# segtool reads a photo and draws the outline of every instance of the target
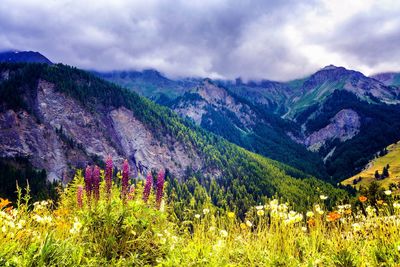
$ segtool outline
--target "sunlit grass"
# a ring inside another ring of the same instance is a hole
[[[321,195],[319,202],[314,204],[307,212],[301,213],[292,210],[289,204],[276,199],[271,200],[251,208],[242,219],[232,211],[221,211],[209,203],[198,210],[188,209],[184,211],[188,220],[179,221],[172,210],[163,201],[159,206],[156,202],[156,195],[153,188],[147,199],[143,200],[144,186],[142,181],[138,182],[127,198],[121,196],[121,188],[114,184],[109,199],[104,180],[100,185],[101,190],[99,200],[92,199],[90,203],[87,194],[76,193],[85,180],[79,171],[73,182],[63,189],[58,204],[47,201],[30,203],[29,194],[22,195],[20,191],[18,203],[10,203],[5,199],[0,199],[0,266],[144,266],[148,265],[171,266],[396,266],[400,260],[400,204],[393,197],[390,191],[386,191],[384,196],[377,204],[371,205],[367,197],[361,196],[354,204],[343,203],[328,211],[324,204],[329,198],[328,194]],[[101,172],[102,179],[105,173]]]

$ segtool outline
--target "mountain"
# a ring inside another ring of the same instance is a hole
[[[265,80],[243,82],[240,78],[234,81],[208,80],[213,86],[207,89],[204,85],[204,81],[179,87],[174,91],[174,84],[182,83],[182,80],[170,82],[168,87],[160,85],[146,78],[146,96],[151,97],[160,104],[170,107],[183,116],[191,117],[197,124],[245,148],[278,160],[317,175],[308,169],[316,170],[323,176],[331,176],[333,182],[337,182],[358,172],[373,158],[374,153],[399,139],[399,119],[400,88],[393,86],[389,86],[376,78],[368,77],[357,71],[330,65],[303,79],[286,82],[277,82]],[[143,94],[141,90],[125,84],[128,88]],[[219,98],[204,97],[204,94],[214,94]],[[124,85],[114,78],[108,80]],[[172,97],[168,97],[172,92],[176,94]],[[162,91],[164,97],[158,97]],[[315,160],[316,153],[320,159]],[[302,164],[297,160],[303,158]],[[305,147],[310,152],[304,152]],[[315,168],[316,163],[320,168]]]
[[[20,63],[24,62],[29,63],[41,63],[52,64],[52,62],[47,58],[38,52],[28,51],[6,51],[4,52],[0,52],[0,62],[12,62],[16,63],[20,62]]]
[[[376,154],[376,158],[370,161],[366,167],[362,171],[351,177],[343,181],[342,184],[346,185],[350,185],[358,188],[361,186],[367,186],[374,181],[378,182],[381,186],[385,188],[389,188],[393,184],[398,185],[400,182],[400,141],[390,145],[386,148]],[[383,169],[389,166],[387,169],[388,177],[385,177]],[[376,172],[379,174],[376,177]]]
[[[102,80],[87,72],[62,65],[0,63],[0,136],[0,157],[9,160],[23,158],[27,160],[35,167],[46,170],[50,180],[60,179],[69,180],[75,168],[83,168],[88,162],[103,165],[102,160],[109,154],[119,166],[126,157],[137,173],[155,169],[166,168],[172,177],[178,178],[181,182],[190,177],[198,177],[199,182],[208,190],[214,202],[236,210],[244,210],[267,196],[279,195],[302,208],[316,200],[321,192],[330,192],[332,203],[345,194],[342,191],[288,166],[252,153],[200,128],[189,121],[182,119],[169,109],[160,106],[132,92]]]
[[[383,83],[388,86],[393,86],[400,87],[400,73],[390,72],[386,72],[388,73],[382,73],[371,76],[371,78],[373,78]]]
[[[170,102],[166,105],[183,117],[189,117],[198,125],[207,130],[219,135],[236,144],[249,150],[287,164],[313,175],[326,179],[327,175],[321,167],[323,164],[316,154],[309,151],[303,146],[293,141],[287,133],[295,134],[300,131],[296,124],[290,121],[282,119],[275,114],[264,109],[258,105],[253,104],[214,82],[209,79],[205,79],[202,83],[190,91]]]
[[[124,87],[129,88],[142,95],[158,102],[165,100],[175,99],[177,97],[182,95],[193,87],[197,86],[201,80],[192,78],[188,78],[179,80],[172,80],[167,78],[157,71],[149,69],[150,70],[136,71],[123,71],[101,72],[92,71],[94,74],[99,77]]]

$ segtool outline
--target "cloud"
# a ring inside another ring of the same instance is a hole
[[[195,1],[182,1],[150,0],[142,1],[120,0],[111,1],[99,0],[82,1],[60,0],[2,0],[0,7],[0,49],[36,50],[55,61],[77,66],[81,68],[101,70],[155,68],[171,77],[184,76],[197,76],[217,78],[233,78],[241,76],[245,79],[262,79],[287,80],[304,76],[325,65],[334,64],[356,69],[369,73],[387,70],[400,71],[400,48],[396,47],[400,40],[400,6],[396,0],[379,2],[371,0],[317,0],[304,3],[295,0],[283,1],[248,1],[211,0]]]

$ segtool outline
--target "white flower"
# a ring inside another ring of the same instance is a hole
[[[1,229],[3,233],[6,233],[7,229],[5,225],[3,225]]]
[[[263,205],[260,205],[255,207],[257,210],[261,210],[265,207]]]
[[[301,228],[303,232],[307,232],[307,228],[303,226],[302,228]]]
[[[393,202],[393,207],[396,209],[400,209],[400,203],[399,202],[395,202],[394,204]]]
[[[361,230],[361,225],[358,223],[354,223],[352,224],[353,230],[357,232]]]
[[[200,214],[195,214],[195,216],[193,216],[197,219],[200,219],[201,215],[200,217]]]
[[[321,208],[320,205],[318,205],[318,204],[314,206],[315,210],[318,214],[322,215],[324,212]]]
[[[390,190],[386,190],[384,191],[385,195],[389,195],[387,196],[391,195],[392,191]]]
[[[320,195],[320,199],[323,200],[329,199],[328,198],[328,196],[324,195]]]
[[[210,232],[212,232],[216,230],[217,229],[213,226],[210,226],[209,229]]]
[[[79,233],[81,228],[82,228],[82,224],[79,222],[77,218],[75,218],[75,221],[72,228],[70,229],[70,233],[73,234],[77,234]]]
[[[206,208],[204,209],[203,210],[203,214],[205,215],[209,213],[211,211],[207,208]]]
[[[314,216],[314,212],[310,211],[309,210],[306,214],[307,217],[313,217]]]
[[[220,230],[220,232],[219,232],[222,238],[223,237],[227,237],[228,236],[228,232],[225,230]]]
[[[246,222],[246,224],[248,227],[252,227],[253,226],[252,221],[251,223],[248,219]]]
[[[17,224],[17,228],[20,229],[22,229],[26,222],[25,220],[20,220]]]

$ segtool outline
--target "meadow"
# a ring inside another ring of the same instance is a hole
[[[164,172],[150,173],[145,180],[132,182],[129,176],[129,167],[126,161],[116,176],[117,180],[112,180],[113,164],[109,158],[105,170],[89,167],[83,172],[78,171],[73,181],[59,190],[59,199],[55,202],[47,200],[32,203],[29,194],[29,187],[18,190],[18,199],[14,204],[6,199],[0,199],[0,266],[347,266],[397,266],[400,261],[400,204],[389,190],[382,191],[375,200],[369,196],[359,195],[348,203],[339,203],[330,210],[324,205],[329,199],[329,192],[320,195],[319,201],[310,206],[308,211],[298,212],[292,209],[290,204],[279,198],[271,199],[249,209],[244,217],[239,217],[235,211],[218,209],[209,202],[194,210],[195,205],[189,205],[183,211],[184,219],[178,217],[164,190],[166,185]]]

